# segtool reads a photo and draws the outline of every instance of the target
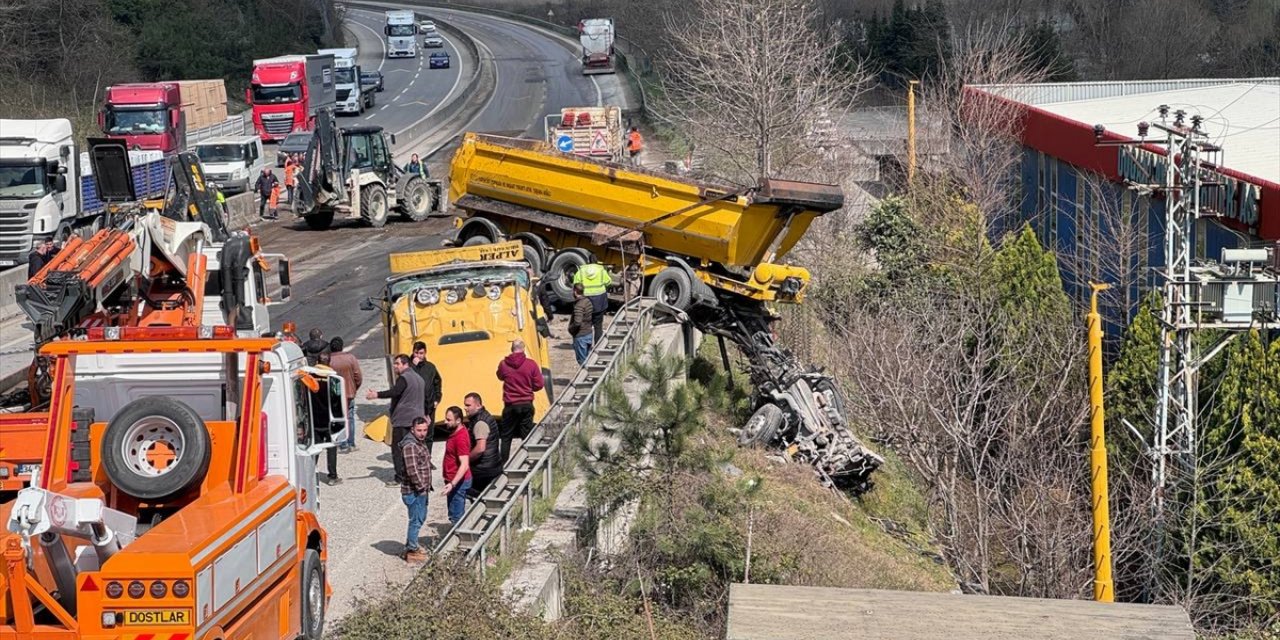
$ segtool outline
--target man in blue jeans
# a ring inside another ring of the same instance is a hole
[[[408,524],[404,558],[407,563],[424,562],[427,557],[425,551],[421,550],[418,543],[419,533],[427,517],[428,494],[432,490],[430,453],[426,445],[426,439],[429,432],[429,426],[425,418],[419,417],[414,420],[411,428],[399,445],[402,449],[405,463],[405,476],[401,484],[402,499],[408,510]]]
[[[593,324],[594,305],[590,299],[585,296],[583,284],[574,284],[573,288],[575,300],[568,329],[573,341],[573,347],[577,363],[582,366],[585,362],[593,346],[594,339]]]
[[[443,489],[447,496],[448,516],[451,524],[456,524],[462,517],[465,512],[467,493],[472,483],[472,474],[470,468],[470,434],[464,426],[462,410],[456,406],[451,406],[445,412],[445,428],[448,433],[443,460],[443,472],[446,483]],[[468,394],[468,398],[476,394]]]

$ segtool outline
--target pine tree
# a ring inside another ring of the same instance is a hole
[[[1244,342],[1232,351],[1203,444],[1209,458],[1220,463],[1210,467],[1193,508],[1202,520],[1198,543],[1193,550],[1193,568],[1207,572],[1216,583],[1210,592],[1224,597],[1214,614],[1232,617],[1234,624],[1266,624],[1280,614],[1280,498],[1280,341],[1266,346],[1257,332],[1252,332]]]
[[[1043,247],[1030,225],[1024,225],[1021,231],[1008,237],[994,256],[992,278],[1003,317],[1010,326],[1012,337],[1016,340],[1026,340],[1033,337],[1030,332],[1043,327],[1047,318],[1065,326],[1069,323],[1071,305],[1063,289],[1062,281],[1054,254]]]
[[[1160,293],[1153,291],[1143,300],[1138,311],[1125,331],[1119,357],[1106,373],[1106,405],[1109,457],[1114,466],[1126,468],[1131,467],[1150,438],[1155,417],[1161,332],[1158,317],[1162,307]],[[1126,421],[1134,426],[1143,436],[1143,442],[1138,442],[1125,425]]]
[[[1061,40],[1057,32],[1049,22],[1041,20],[1026,30],[1028,52],[1034,69],[1046,73],[1046,82],[1065,82],[1078,80],[1073,61],[1064,53]]]

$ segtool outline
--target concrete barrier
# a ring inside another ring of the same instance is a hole
[[[4,321],[19,315],[21,311],[16,302],[14,287],[20,284],[25,284],[27,280],[27,265],[21,264],[10,268],[0,273],[0,321]]]
[[[228,218],[228,227],[232,229],[241,229],[248,226],[253,226],[259,222],[258,213],[258,205],[256,196],[252,191],[231,196],[226,199]]]

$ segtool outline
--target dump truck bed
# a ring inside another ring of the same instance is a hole
[[[451,201],[465,207],[465,196],[485,198],[630,230],[642,230],[647,247],[742,269],[785,256],[818,216],[843,206],[843,195],[837,187],[792,181],[766,180],[758,187],[740,188],[697,181],[619,164],[593,160],[558,152],[544,142],[467,133],[451,167]]]

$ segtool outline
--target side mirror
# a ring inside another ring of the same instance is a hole
[[[105,110],[99,110],[96,115],[97,115],[97,123],[100,130],[104,132],[106,131],[105,120]]]
[[[54,190],[58,192],[67,192],[67,180],[66,175],[59,173],[54,178]]]
[[[359,304],[359,309],[363,311],[374,311],[376,307],[373,302],[372,298],[366,298]]]
[[[393,133],[389,133],[391,144],[394,145],[396,144],[396,135]]]
[[[247,104],[253,104],[252,97],[252,92],[251,88],[245,88],[245,100]]]

